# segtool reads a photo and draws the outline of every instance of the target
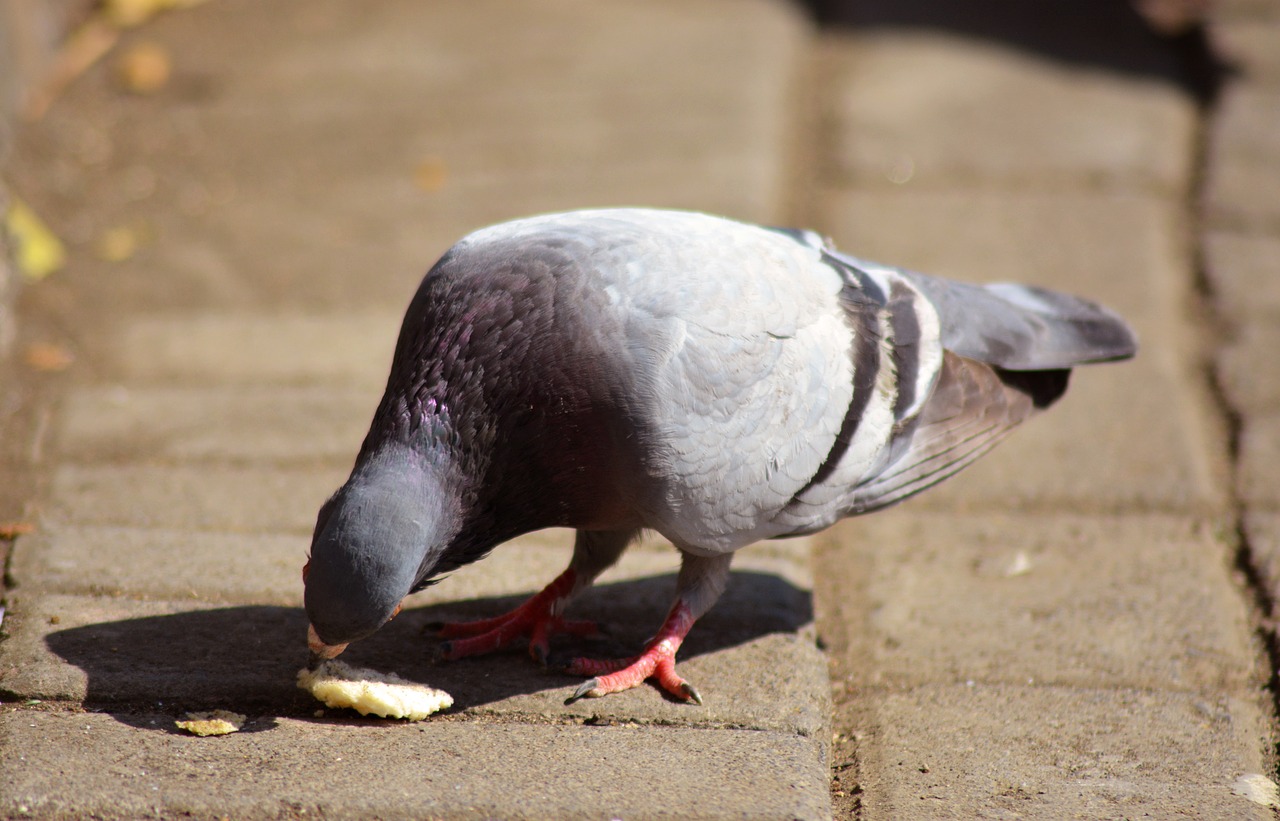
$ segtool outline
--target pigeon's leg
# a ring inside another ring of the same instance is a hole
[[[706,558],[685,553],[678,579],[676,600],[658,633],[648,641],[643,653],[633,658],[618,660],[573,659],[567,667],[568,673],[595,676],[580,686],[565,703],[569,704],[583,697],[593,698],[633,688],[651,677],[666,691],[676,698],[701,704],[701,697],[695,688],[675,673],[675,655],[692,626],[717,600],[727,584],[732,552]]]
[[[566,620],[562,615],[569,602],[582,590],[590,586],[601,573],[615,562],[636,535],[636,531],[579,531],[576,536],[573,558],[568,568],[546,587],[509,613],[487,620],[434,625],[437,635],[448,640],[441,644],[438,653],[441,659],[451,660],[488,653],[510,646],[528,636],[530,656],[544,665],[549,652],[549,638],[554,632],[588,636],[599,634],[599,628],[594,622]]]

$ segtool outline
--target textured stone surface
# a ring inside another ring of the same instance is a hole
[[[25,582],[8,615],[13,638],[0,646],[0,687],[19,696],[137,706],[157,697],[191,706],[214,702],[232,708],[249,704],[301,715],[314,706],[293,687],[292,673],[304,662],[305,617],[300,609],[299,572],[307,544],[303,539],[196,534],[180,548],[173,532],[96,529],[53,532],[20,541],[15,570]],[[343,659],[432,683],[454,693],[458,708],[515,715],[579,716],[606,715],[617,719],[765,728],[818,736],[827,723],[827,687],[824,662],[814,643],[807,545],[803,541],[745,552],[718,607],[700,622],[681,651],[681,673],[697,684],[707,703],[702,709],[665,701],[649,688],[566,707],[563,700],[580,679],[541,671],[521,652],[433,667],[429,658],[435,640],[421,631],[429,621],[478,619],[509,610],[560,572],[568,562],[571,533],[553,530],[503,546],[481,565],[465,568],[413,598],[403,614],[373,637],[352,646]],[[632,655],[660,623],[673,597],[678,557],[668,544],[650,543],[630,552],[572,607],[572,614],[596,620],[608,631],[607,639],[588,643],[558,640],[555,646],[566,660],[573,651],[609,657]]]
[[[823,540],[819,561],[832,571],[821,578],[822,601],[840,602],[831,623],[848,631],[837,645],[850,655],[852,682],[861,686],[908,686],[921,683],[975,680],[980,682],[1238,692],[1260,683],[1247,610],[1229,570],[1233,548],[1224,535],[1184,517],[1127,515],[1122,517],[942,515],[904,509],[844,524],[841,539]],[[857,601],[838,597],[843,589],[858,589]],[[869,610],[862,624],[858,618],[863,606]]]
[[[107,375],[131,383],[204,386],[210,382],[265,382],[275,385],[323,383],[346,386],[381,395],[403,311],[378,313],[288,314],[213,313],[142,318],[132,322],[108,340],[104,369]]]
[[[787,734],[646,726],[477,723],[433,719],[419,724],[286,719],[255,716],[241,733],[202,740],[173,731],[174,712],[159,711],[116,718],[99,714],[60,714],[10,710],[0,713],[0,764],[7,776],[0,785],[0,812],[8,816],[130,818],[161,816],[264,818],[311,817],[579,819],[671,817],[669,807],[688,807],[687,814],[709,819],[764,818],[820,819],[828,817],[826,768],[818,741]],[[64,788],[69,777],[82,786],[73,792]]]
[[[380,306],[401,310],[426,267],[464,232],[500,219],[562,208],[631,203],[697,208],[760,220],[778,220],[785,191],[791,98],[808,29],[793,6],[772,0],[711,0],[577,6],[560,2],[419,4],[384,0],[361,4],[232,0],[223,7],[158,18],[145,35],[180,54],[173,81],[156,96],[121,96],[105,63],[87,75],[45,121],[22,135],[29,155],[70,164],[69,173],[38,180],[19,167],[20,184],[49,205],[55,225],[91,237],[116,224],[147,223],[157,239],[126,267],[84,258],[81,294],[147,311],[160,308]],[[98,145],[109,162],[76,162],[84,144]]]
[[[943,182],[1019,184],[1029,179],[1151,186],[1170,191],[1180,190],[1187,181],[1186,155],[1193,136],[1194,111],[1190,101],[1166,85],[1082,72],[1008,48],[947,35],[880,31],[873,37],[833,40],[828,54],[834,171],[858,182],[921,185]]]
[[[172,467],[126,465],[60,466],[52,478],[46,517],[54,524],[128,526],[197,531],[293,533],[311,535],[317,509],[347,477],[349,466],[316,468],[288,467],[205,467],[187,464]]]
[[[1236,698],[1156,691],[972,685],[962,682],[924,686],[903,692],[868,693],[875,737],[875,777],[865,781],[863,799],[868,818],[947,818],[1000,817],[1039,819],[1084,818],[1191,817],[1221,819],[1271,818],[1271,812],[1232,793],[1232,785],[1241,774],[1268,772],[1260,753],[1262,739],[1251,734],[1261,719],[1258,702]]]
[[[1212,40],[1224,57],[1240,71],[1251,85],[1273,89],[1280,89],[1280,51],[1275,47],[1280,41],[1280,17],[1274,17],[1275,5],[1271,4],[1273,18],[1269,20],[1252,19],[1220,22],[1212,28]]]
[[[1254,412],[1247,414],[1242,424],[1239,441],[1239,463],[1237,479],[1238,491],[1243,502],[1251,509],[1280,510],[1280,412],[1274,411],[1266,414]]]
[[[1217,377],[1228,400],[1235,409],[1249,416],[1280,413],[1280,369],[1277,365],[1276,351],[1280,349],[1280,320],[1270,321],[1260,317],[1243,323],[1232,329],[1232,338],[1217,351]]]
[[[1215,158],[1208,171],[1206,187],[1206,213],[1212,225],[1276,232],[1280,230],[1280,198],[1276,197],[1275,157],[1280,156],[1280,90],[1263,89],[1249,83],[1233,83],[1226,88],[1211,130],[1209,144]]]
[[[298,464],[328,463],[335,467],[350,467],[380,398],[380,391],[273,385],[248,385],[237,388],[198,386],[193,387],[131,388],[118,385],[85,387],[71,391],[63,400],[56,444],[60,455],[69,461],[87,463],[140,461],[178,463],[200,462]]]
[[[1255,508],[1247,512],[1243,519],[1243,532],[1250,554],[1251,559],[1260,576],[1260,581],[1273,604],[1280,600],[1280,511],[1269,511]],[[1271,618],[1275,617],[1274,607]]]
[[[1280,236],[1251,235],[1220,231],[1210,231],[1205,239],[1206,275],[1213,290],[1214,304],[1227,320],[1235,324],[1241,324],[1247,320],[1267,318],[1274,322],[1280,319],[1280,268],[1277,263],[1280,258]]]

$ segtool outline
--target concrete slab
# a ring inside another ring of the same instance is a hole
[[[1244,418],[1239,436],[1239,463],[1237,471],[1237,492],[1246,509],[1273,511],[1280,510],[1280,412],[1265,413],[1250,413]]]
[[[57,425],[56,456],[73,463],[124,462],[158,463],[305,464],[325,463],[350,469],[381,395],[381,390],[256,385],[128,388],[123,385],[74,387],[63,397]]]
[[[140,384],[203,386],[211,383],[265,383],[281,386],[321,383],[381,396],[403,314],[400,310],[361,314],[352,312],[324,314],[284,313],[266,314],[256,313],[169,315],[140,317],[104,340],[103,379],[126,382],[131,388]]]
[[[1206,275],[1213,290],[1213,304],[1231,324],[1239,325],[1250,319],[1266,317],[1280,318],[1280,277],[1276,272],[1276,260],[1280,260],[1280,236],[1251,235],[1222,231],[1209,231],[1205,237],[1204,244]]]
[[[49,525],[138,527],[240,533],[311,534],[319,507],[348,476],[350,466],[283,467],[173,466],[100,465],[80,466],[64,464],[53,471],[44,517]]]
[[[175,54],[174,80],[151,96],[122,94],[106,63],[77,83],[48,117],[22,134],[25,156],[61,156],[71,168],[58,181],[22,178],[56,227],[92,237],[117,223],[149,225],[156,240],[126,265],[84,259],[83,295],[146,314],[161,309],[404,306],[426,266],[466,231],[513,216],[565,208],[630,203],[694,208],[777,222],[788,186],[791,94],[797,86],[809,26],[792,4],[767,0],[575,5],[552,1],[509,6],[500,2],[422,4],[377,0],[355,8],[340,2],[231,2],[221,7],[157,18],[144,35]],[[82,163],[75,148],[85,142],[102,147]],[[132,175],[147,185],[123,185]]]
[[[343,657],[353,663],[396,672],[446,689],[457,698],[456,709],[482,714],[604,717],[615,720],[771,729],[821,737],[830,711],[825,658],[815,646],[806,544],[794,543],[790,557],[776,551],[745,552],[722,600],[697,626],[681,651],[681,673],[697,684],[707,704],[700,709],[670,702],[649,688],[565,707],[562,702],[580,679],[542,672],[518,649],[509,654],[436,666],[429,661],[435,642],[422,628],[431,621],[476,619],[507,611],[548,581],[568,563],[568,550],[547,543],[570,535],[563,531],[501,548],[482,564],[464,569],[416,596],[404,613],[375,636],[352,646]],[[163,581],[165,570],[124,572],[127,598],[37,592],[77,587],[40,568],[62,560],[67,550],[27,550],[14,565],[23,584],[12,600],[7,625],[11,638],[0,646],[0,687],[17,696],[137,707],[158,698],[194,709],[213,703],[243,710],[246,705],[302,716],[317,706],[293,686],[293,674],[305,659],[305,617],[300,610],[299,555],[265,567],[261,557],[222,553],[222,569],[209,568],[216,580],[197,580],[196,573],[217,560],[179,557],[173,581]],[[678,560],[674,551],[657,545],[629,552],[570,612],[600,622],[610,634],[605,641],[555,643],[558,653],[618,657],[633,654],[659,624],[671,602]],[[244,585],[219,585],[232,566],[238,575],[289,580],[262,599],[244,598],[236,607],[211,607]],[[191,584],[188,595],[166,601],[157,596]],[[149,557],[142,553],[134,563],[147,566]]]
[[[7,775],[0,787],[0,813],[10,817],[96,817],[109,819],[160,816],[266,818],[309,817],[580,819],[609,817],[670,818],[670,807],[682,807],[702,818],[828,818],[826,765],[820,741],[787,734],[669,727],[431,721],[418,724],[255,718],[239,734],[202,739],[175,733],[172,712],[158,711],[117,720],[106,715],[6,709],[0,716],[0,764]]]
[[[1231,338],[1218,348],[1216,356],[1216,377],[1233,409],[1248,416],[1280,413],[1280,368],[1275,367],[1275,352],[1280,344],[1280,317],[1273,319],[1258,317],[1232,328]]]
[[[1271,19],[1218,20],[1212,27],[1212,42],[1223,58],[1244,76],[1250,84],[1260,87],[1280,90],[1280,55],[1275,46],[1280,40],[1280,20],[1273,16]]]
[[[1242,523],[1243,533],[1248,545],[1250,557],[1260,574],[1260,582],[1272,602],[1280,601],[1280,512],[1254,509],[1245,512]],[[1277,614],[1274,610],[1269,615],[1274,619]]]
[[[939,515],[904,509],[858,519],[842,526],[839,537],[822,540],[816,562],[829,570],[819,578],[819,600],[835,610],[821,614],[820,626],[850,685],[860,688],[974,680],[980,683],[1056,685],[1236,693],[1260,688],[1268,675],[1251,638],[1250,615],[1232,568],[1234,546],[1210,525],[1179,516],[1126,514],[1118,517],[970,515]]]
[[[1020,818],[1027,819],[1180,817],[1222,819],[1271,818],[1271,811],[1233,793],[1232,784],[1243,774],[1268,772],[1260,753],[1268,731],[1258,703],[1226,695],[1127,690],[971,685],[958,683],[929,685],[903,692],[871,693],[875,743],[870,748],[862,801],[867,818]]]
[[[1221,99],[1209,133],[1209,150],[1213,159],[1208,168],[1205,190],[1206,216],[1211,227],[1225,227],[1270,232],[1280,231],[1280,204],[1275,196],[1274,159],[1280,155],[1280,90],[1268,90],[1249,83],[1228,84]]]
[[[129,596],[178,601],[188,600],[209,603],[301,604],[301,570],[310,546],[310,535],[236,533],[107,526],[64,526],[49,524],[18,541],[9,571],[24,589],[92,596]]]
[[[1194,138],[1195,111],[1191,101],[1170,86],[1157,81],[1082,71],[1020,51],[977,40],[938,34],[877,29],[874,36],[827,38],[824,69],[833,130],[828,148],[834,174],[858,184],[928,186],[982,181],[984,185],[1025,185],[1029,180],[1075,187],[1085,184],[1176,192],[1186,188],[1188,168],[1186,159]]]

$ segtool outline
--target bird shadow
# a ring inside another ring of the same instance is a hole
[[[297,671],[305,664],[307,619],[302,608],[252,604],[98,623],[61,630],[45,637],[50,650],[87,675],[85,707],[107,713],[131,727],[174,733],[171,722],[155,720],[158,714],[221,708],[256,716],[242,732],[263,731],[275,726],[274,717],[315,718],[318,704],[294,684]],[[512,609],[528,596],[519,595],[454,601],[407,609],[373,636],[351,645],[342,658],[353,665],[394,672],[409,680],[428,683],[455,695],[454,711],[482,708],[511,698],[551,690],[568,690],[583,679],[534,665],[522,642],[510,651],[447,663],[433,662],[437,640],[426,627],[434,622],[486,618]],[[743,645],[773,633],[794,633],[813,621],[811,593],[769,573],[735,571],[721,601],[696,626],[681,649],[682,660]],[[602,639],[553,638],[553,658],[582,654],[603,658],[633,655],[659,625],[675,593],[674,573],[606,584],[585,592],[570,610],[570,617],[597,620],[607,633]]]
[[[1100,68],[1117,73],[1162,81],[1184,89],[1202,104],[1211,104],[1225,80],[1237,70],[1215,52],[1203,21],[1194,18],[1163,31],[1140,13],[1137,3],[1114,0],[974,0],[958,3],[947,0],[801,0],[801,4],[819,24],[833,31],[886,29],[942,32],[1000,44],[1072,65]]]

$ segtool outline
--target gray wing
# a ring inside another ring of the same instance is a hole
[[[1113,312],[1085,300],[1029,286],[1006,284],[974,286],[862,261],[828,248],[828,257],[853,275],[873,278],[887,291],[905,283],[911,286],[897,312],[926,321],[934,314],[943,355],[934,361],[933,381],[912,415],[896,418],[892,436],[884,445],[877,469],[841,486],[842,476],[797,498],[783,514],[795,526],[789,536],[818,531],[842,517],[869,512],[896,503],[955,474],[990,450],[1021,422],[1062,395],[1073,365],[1127,358],[1136,352],[1136,341],[1130,328]],[[894,345],[892,360],[897,375],[919,356]]]
[[[1099,305],[1080,298],[1028,285],[1005,283],[974,286],[868,262],[833,251],[835,257],[866,270],[882,270],[905,278],[927,296],[941,318],[943,347],[957,354],[1011,370],[1040,370],[1066,368],[1082,364],[1123,359],[1133,356],[1137,348],[1135,335],[1118,315]]]

